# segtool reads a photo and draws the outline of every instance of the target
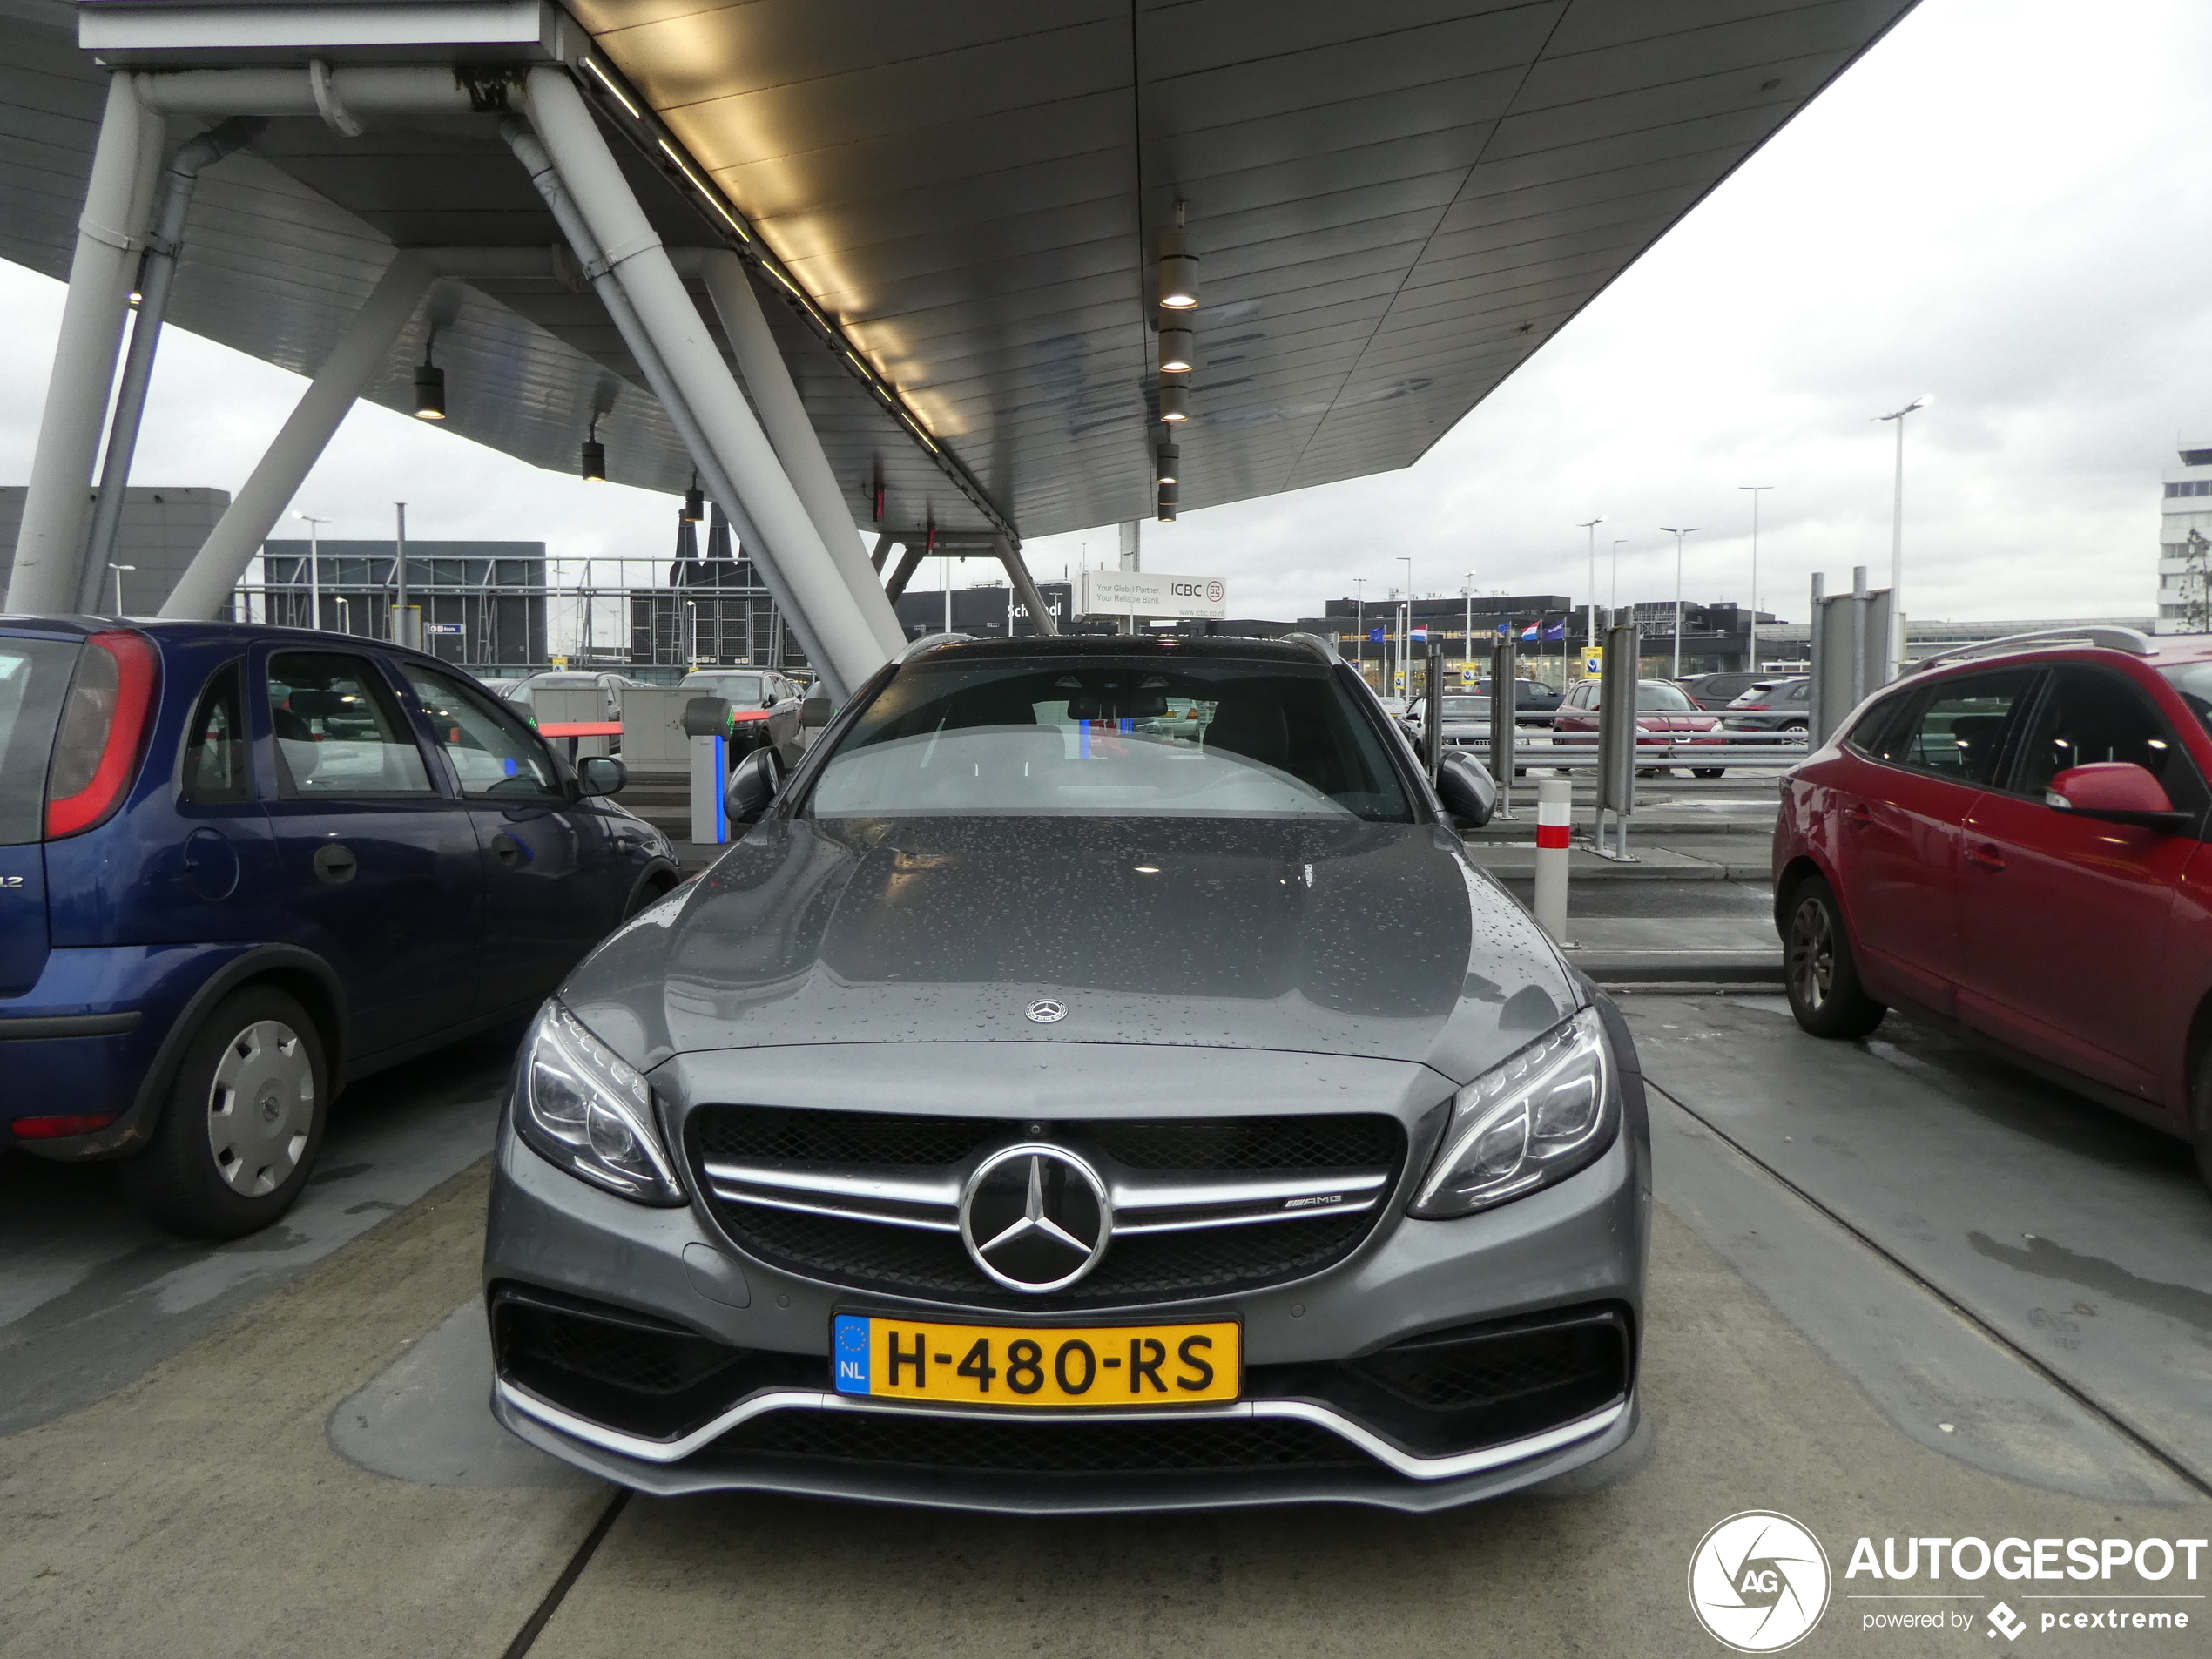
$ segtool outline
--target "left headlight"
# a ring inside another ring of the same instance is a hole
[[[1551,1185],[1587,1167],[1613,1142],[1620,1116],[1617,1080],[1600,1015],[1587,1008],[1456,1094],[1444,1139],[1407,1211],[1415,1217],[1442,1218],[1470,1214]]]
[[[643,1076],[594,1035],[556,999],[545,1003],[527,1039],[514,1116],[519,1135],[539,1154],[583,1179],[643,1204],[681,1205],[687,1198],[656,1127],[651,1088]]]

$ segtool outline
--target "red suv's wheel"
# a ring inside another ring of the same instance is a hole
[[[2212,1188],[2212,1055],[2200,1061],[2197,1075],[2190,1092],[2190,1119],[2191,1138],[2201,1177],[2209,1188]]]
[[[1784,928],[1785,986],[1793,1014],[1803,1029],[1823,1038],[1856,1038],[1871,1032],[1883,1019],[1887,1008],[1866,995],[1859,981],[1847,932],[1832,890],[1824,878],[1807,877],[1792,890]]]

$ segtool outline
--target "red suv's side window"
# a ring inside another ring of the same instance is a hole
[[[2019,669],[1937,681],[1919,695],[1910,712],[1896,718],[1861,745],[1870,756],[1971,785],[1987,786],[1994,779],[2015,714],[2034,678],[2034,670]]]
[[[2025,725],[2008,787],[2015,792],[2040,797],[2057,773],[2074,766],[2102,762],[2128,762],[2144,767],[2161,781],[2177,806],[2192,811],[2202,797],[2202,787],[2181,744],[2142,691],[2116,673],[2084,665],[2054,667],[2046,689]]]

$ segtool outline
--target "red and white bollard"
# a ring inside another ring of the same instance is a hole
[[[1534,907],[1535,920],[1554,942],[1564,942],[1566,934],[1570,838],[1571,784],[1566,778],[1551,777],[1538,782]]]

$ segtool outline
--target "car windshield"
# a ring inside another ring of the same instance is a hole
[[[0,846],[32,842],[40,839],[47,769],[55,731],[79,647],[73,642],[0,637]]]
[[[2212,732],[2212,660],[2161,665],[2158,670],[2180,695],[2182,700],[2209,732]]]
[[[1447,720],[1487,718],[1490,711],[1491,699],[1483,696],[1447,696],[1442,699],[1442,714]]]
[[[1412,808],[1377,735],[1325,667],[1278,661],[1167,660],[1098,658],[926,662],[908,667],[885,686],[843,738],[817,780],[806,810],[816,817],[938,815],[1274,817],[1347,817],[1409,822]]]
[[[719,674],[701,673],[685,676],[678,689],[718,696],[736,705],[750,707],[759,705],[765,696],[760,675],[740,673]]]
[[[1638,682],[1636,705],[1639,712],[1696,712],[1696,706],[1678,685],[1665,682]],[[1599,706],[1599,695],[1594,691],[1587,707],[1594,710]]]

